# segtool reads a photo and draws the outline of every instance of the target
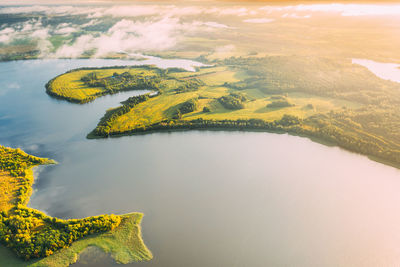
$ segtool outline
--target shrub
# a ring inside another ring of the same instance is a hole
[[[231,94],[218,98],[218,100],[225,108],[235,110],[244,108],[244,104],[243,103],[246,99],[243,95],[234,93],[231,93]]]
[[[277,100],[279,101],[274,101],[271,103],[267,104],[267,108],[279,108],[290,107],[295,106],[295,105],[291,103],[287,100]]]

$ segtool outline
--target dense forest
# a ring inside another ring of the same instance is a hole
[[[4,205],[0,206],[0,243],[15,251],[18,256],[26,260],[49,256],[59,249],[67,247],[76,240],[88,235],[110,231],[119,225],[122,217],[114,215],[104,215],[80,219],[62,220],[48,216],[43,213],[25,206],[31,193],[31,189],[33,182],[32,167],[43,164],[52,164],[56,162],[47,159],[35,157],[27,154],[19,149],[14,149],[0,146],[0,170],[6,173],[6,176],[2,178],[12,185],[15,192],[14,198],[10,200],[12,206]],[[2,188],[3,193],[0,199],[5,197],[5,189]]]

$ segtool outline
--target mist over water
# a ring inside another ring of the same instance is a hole
[[[104,213],[125,213],[135,211],[146,213],[142,223],[144,241],[154,254],[153,261],[129,266],[160,266],[165,267],[188,266],[395,266],[400,260],[400,193],[400,171],[337,148],[320,145],[304,138],[267,133],[204,131],[161,133],[94,140],[87,140],[86,136],[95,126],[107,108],[114,107],[130,96],[143,92],[134,91],[102,97],[91,103],[80,105],[54,99],[46,95],[44,85],[51,78],[70,69],[86,66],[127,65],[125,61],[90,60],[40,60],[0,63],[0,143],[7,146],[20,147],[33,154],[58,160],[59,164],[40,168],[29,206],[62,218],[77,218]],[[97,251],[89,251],[84,257],[97,266],[113,266],[112,261],[99,255]],[[165,60],[153,59],[161,66],[167,66]],[[92,262],[94,258],[100,258],[102,263]],[[91,266],[82,261],[78,266]],[[143,62],[127,62],[135,65]]]

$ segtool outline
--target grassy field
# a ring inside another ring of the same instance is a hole
[[[134,213],[118,216],[114,215],[102,215],[82,219],[62,220],[50,217],[36,210],[25,207],[31,194],[34,177],[31,169],[38,165],[56,163],[51,160],[31,156],[19,149],[7,148],[0,145],[0,189],[2,193],[0,197],[0,266],[68,266],[76,261],[80,253],[88,247],[95,246],[108,253],[119,263],[150,260],[153,256],[142,241],[140,223],[144,214]]]
[[[162,72],[155,69],[148,69],[144,67],[128,68],[101,68],[70,71],[51,80],[51,88],[58,95],[68,99],[84,100],[94,96],[105,88],[89,87],[80,79],[89,73],[95,73],[100,78],[106,78],[118,73],[128,72],[150,77],[162,73],[162,79],[157,82],[157,89],[161,94],[137,105],[107,124],[111,127],[108,133],[124,133],[140,128],[146,128],[158,123],[173,119],[177,107],[186,101],[194,98],[197,102],[197,109],[181,116],[181,120],[192,120],[200,118],[206,120],[219,120],[258,119],[271,122],[282,118],[284,114],[304,119],[317,114],[325,114],[329,112],[345,108],[350,109],[358,109],[365,104],[344,95],[339,97],[332,93],[322,93],[304,90],[295,86],[308,86],[299,82],[292,84],[280,83],[279,80],[291,79],[291,76],[282,77],[282,71],[264,74],[268,78],[273,77],[267,80],[244,64],[257,69],[256,65],[241,58],[242,62],[219,62],[212,67],[199,68],[195,73],[172,69]],[[298,62],[304,58],[276,57],[271,59],[257,59],[257,64],[261,64],[261,71],[265,68],[277,69],[277,61],[285,67],[292,60],[296,68],[301,67]],[[246,98],[241,109],[235,110],[224,107],[217,99],[235,92],[239,92]],[[199,80],[204,84],[198,88],[177,93],[176,88],[191,80]],[[274,108],[268,107],[271,103],[275,102],[277,97],[282,98],[291,103],[291,106]],[[318,74],[322,83],[321,87],[328,87],[334,85],[335,81]],[[318,64],[322,64],[337,77],[337,70],[330,70],[331,66],[326,67],[326,59],[318,60],[312,59]],[[211,112],[203,112],[204,107],[208,108]],[[287,71],[292,75],[293,68]]]
[[[150,260],[152,257],[150,250],[145,246],[141,236],[141,228],[140,224],[143,216],[141,213],[130,213],[132,214],[123,215],[123,219],[120,225],[115,229],[109,232],[92,236],[76,241],[69,247],[58,251],[52,255],[42,259],[27,262],[18,258],[8,249],[0,245],[0,266],[31,267],[66,267],[76,262],[79,258],[79,254],[89,247],[94,246],[99,248],[103,251],[108,254],[117,262],[123,264],[140,261]]]
[[[119,133],[133,130],[137,128],[145,128],[160,122],[172,119],[176,108],[182,103],[190,99],[197,99],[197,110],[183,115],[181,120],[191,120],[201,118],[205,120],[223,120],[227,119],[231,120],[244,119],[261,119],[267,121],[273,121],[279,119],[286,114],[296,116],[303,119],[319,113],[326,113],[330,111],[345,108],[358,108],[362,106],[360,103],[343,99],[300,92],[290,92],[282,94],[271,93],[267,92],[261,88],[247,88],[240,90],[232,89],[226,84],[234,84],[250,78],[243,70],[226,66],[217,66],[213,67],[203,68],[196,72],[172,72],[167,75],[180,80],[199,79],[205,84],[196,90],[177,94],[174,87],[168,87],[159,95],[137,105],[128,112],[119,117],[111,123],[110,133],[117,132]],[[232,110],[225,107],[217,100],[221,97],[238,91],[247,99],[244,103],[244,108],[236,110]],[[290,107],[278,108],[268,108],[267,105],[275,101],[274,97],[285,97],[294,105]],[[211,112],[203,113],[203,107],[208,107]],[[95,70],[100,71],[101,75],[107,75],[101,70]]]
[[[103,92],[105,90],[102,88],[87,88],[84,83],[79,79],[91,71],[86,70],[82,70],[76,72],[64,74],[56,78],[50,83],[48,91],[49,92],[60,97],[64,97],[67,99],[79,101],[87,101],[92,99],[99,93]]]
[[[81,80],[86,74],[95,73],[99,79],[112,76],[115,73],[120,74],[127,72],[133,75],[139,75],[142,77],[151,77],[158,76],[158,72],[156,69],[148,68],[138,68],[133,67],[129,68],[118,68],[114,69],[106,68],[93,72],[93,70],[87,69],[83,69],[71,72],[68,72],[57,77],[47,83],[47,93],[53,96],[68,100],[72,102],[85,103],[93,100],[99,96],[109,93],[106,88],[99,86],[88,86]]]
[[[2,193],[0,196],[0,210],[3,211],[7,211],[9,210],[15,205],[14,200],[16,199],[19,186],[19,185],[18,181],[7,172],[3,171],[0,171],[0,187],[2,191]]]

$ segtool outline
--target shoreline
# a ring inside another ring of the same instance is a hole
[[[113,134],[106,137],[94,135],[92,131],[87,135],[87,139],[91,139],[95,140],[111,138],[120,138],[126,136],[144,135],[161,133],[162,134],[178,132],[197,131],[201,132],[208,131],[212,132],[216,131],[223,132],[251,132],[258,133],[256,132],[275,134],[287,134],[291,136],[295,136],[308,139],[313,142],[319,144],[329,147],[336,147],[345,151],[351,153],[366,157],[372,161],[400,170],[400,163],[398,163],[388,160],[372,155],[366,154],[351,150],[347,149],[339,144],[330,141],[325,139],[305,134],[300,134],[285,130],[274,130],[262,129],[236,128],[238,129],[220,127],[200,128],[191,128],[187,128],[173,129],[153,129],[141,131],[131,131],[123,133]]]

